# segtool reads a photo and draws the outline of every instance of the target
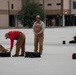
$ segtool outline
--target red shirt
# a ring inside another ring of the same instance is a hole
[[[19,31],[9,31],[8,33],[10,40],[11,45],[10,46],[11,50],[13,48],[14,40],[18,39],[21,32]]]

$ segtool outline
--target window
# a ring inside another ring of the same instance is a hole
[[[14,5],[12,3],[11,5],[11,9],[14,9]]]
[[[74,1],[73,4],[73,9],[76,9],[76,1]]]
[[[38,4],[41,6],[43,6],[43,4]]]
[[[53,5],[51,4],[51,3],[47,5],[49,6]]]
[[[57,3],[56,5],[61,5],[61,3]]]

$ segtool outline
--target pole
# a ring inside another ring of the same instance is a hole
[[[44,9],[44,0],[43,1],[43,11]]]
[[[8,0],[8,24],[9,26],[9,21],[10,9],[10,2]]]
[[[61,0],[61,5],[62,3],[61,7],[62,15],[62,25],[64,28],[65,24],[65,18],[64,9],[63,5],[64,7],[64,3],[63,0]]]
[[[44,8],[45,4],[45,0],[43,0],[43,7],[44,15],[45,15],[45,7]],[[44,17],[44,22],[46,26],[46,16],[45,16]]]
[[[65,25],[65,15],[63,14],[62,18],[63,16],[63,28]]]

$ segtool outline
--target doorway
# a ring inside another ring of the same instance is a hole
[[[46,26],[59,26],[60,16],[58,15],[47,15],[46,18],[47,18],[46,22]]]
[[[9,26],[11,27],[15,27],[15,16],[14,15],[10,15],[9,18]]]

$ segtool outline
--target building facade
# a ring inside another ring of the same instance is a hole
[[[76,26],[76,0],[35,0],[40,3],[39,4],[44,10],[45,16],[46,14],[45,20],[46,26]],[[12,27],[16,27],[20,26],[20,24],[18,20],[18,16],[17,18],[18,14],[18,12],[19,12],[22,6],[23,2],[23,0],[0,0],[0,27],[10,27],[8,26]]]
[[[17,17],[18,19],[17,15],[18,17],[18,13],[22,6],[22,0],[0,0],[0,27],[15,27],[19,25],[18,22],[19,24]]]
[[[76,0],[38,0],[40,4],[41,8],[42,6],[46,15],[46,25],[49,26],[76,26]]]

